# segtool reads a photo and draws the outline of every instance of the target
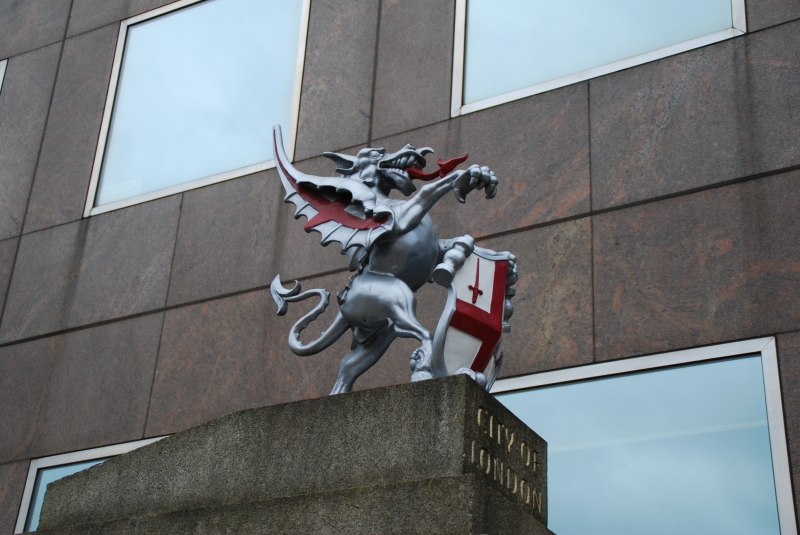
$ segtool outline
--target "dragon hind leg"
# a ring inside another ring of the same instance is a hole
[[[420,341],[421,346],[412,353],[410,363],[412,371],[411,381],[417,381],[429,379],[434,377],[432,361],[432,337],[429,331],[423,326],[418,321],[410,310],[396,310],[393,318],[394,322],[393,328],[399,337],[404,338],[414,338]]]
[[[332,390],[331,395],[350,392],[356,379],[379,360],[397,336],[387,324],[362,344],[354,340],[350,350],[341,362],[337,381]]]

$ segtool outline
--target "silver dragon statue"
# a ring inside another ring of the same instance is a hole
[[[486,199],[494,198],[499,182],[490,168],[474,165],[462,170],[454,170],[468,155],[446,161],[438,160],[439,169],[427,174],[422,171],[426,164],[425,156],[434,150],[407,145],[393,154],[382,148],[364,148],[355,156],[327,152],[323,155],[335,162],[338,177],[315,177],[298,171],[285,154],[280,126],[274,126],[274,152],[280,178],[286,193],[284,201],[296,205],[295,218],[306,217],[305,230],[319,232],[323,246],[337,241],[350,260],[349,268],[356,273],[338,295],[339,310],[332,322],[316,340],[303,344],[300,333],[328,307],[330,293],[323,288],[304,291],[296,280],[291,290],[284,287],[278,274],[271,284],[271,293],[278,306],[278,315],[285,315],[289,303],[319,296],[319,303],[293,325],[288,340],[290,349],[299,356],[313,355],[332,345],[349,329],[354,339],[340,366],[338,378],[331,394],[350,392],[356,379],[376,363],[397,337],[417,339],[421,345],[411,355],[412,382],[457,373],[466,373],[489,390],[503,362],[502,333],[510,331],[508,321],[513,311],[510,301],[517,278],[516,258],[508,252],[499,253],[475,246],[470,235],[439,240],[428,212],[451,190],[462,204],[470,191],[484,190]],[[446,306],[433,335],[416,319],[416,291],[427,282],[436,282],[448,290]],[[407,197],[417,190],[411,179],[427,182],[410,198],[400,199],[389,197],[394,188]]]

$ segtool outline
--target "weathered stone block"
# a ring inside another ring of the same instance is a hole
[[[46,533],[352,533],[547,533],[547,492],[546,443],[465,375],[237,412],[183,432],[49,485],[38,531]]]

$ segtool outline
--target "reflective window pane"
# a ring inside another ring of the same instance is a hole
[[[9,60],[2,60],[4,61],[0,61],[0,92],[2,91],[2,87],[5,73],[7,66],[7,61]]]
[[[38,528],[41,510],[46,490],[48,484],[60,479],[101,463],[108,459],[98,459],[94,460],[47,468],[43,468],[38,470],[31,500],[27,519],[25,525],[25,532],[34,531]]]
[[[271,132],[273,123],[289,128],[301,18],[302,0],[208,0],[129,27],[95,206],[101,205],[266,161],[272,159]]]
[[[775,535],[780,534],[773,476],[761,358],[754,356],[603,378],[501,394],[496,397],[548,442],[549,529],[560,535],[610,534],[617,535]]]
[[[465,61],[464,100],[466,104],[570,75],[727,29],[733,26],[730,0],[468,0]]]

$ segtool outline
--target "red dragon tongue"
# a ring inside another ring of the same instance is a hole
[[[442,178],[454,170],[457,166],[465,161],[468,157],[468,153],[460,157],[453,158],[449,160],[445,161],[438,159],[439,168],[429,173],[425,173],[420,169],[416,167],[409,167],[405,169],[408,174],[412,179],[424,181],[429,181],[438,178]]]

